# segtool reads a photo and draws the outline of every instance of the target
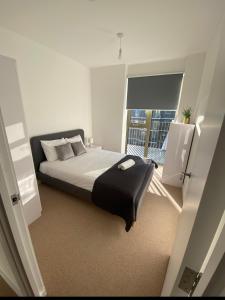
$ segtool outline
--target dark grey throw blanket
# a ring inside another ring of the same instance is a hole
[[[129,231],[133,223],[136,219],[137,207],[143,191],[153,174],[154,168],[158,165],[153,161],[149,160],[147,164],[141,157],[130,155],[125,156],[125,157],[96,179],[94,185],[92,193],[92,200],[97,206],[121,217],[125,220],[126,224],[126,231]],[[135,165],[126,170],[118,169],[118,165],[128,159],[132,159],[135,161]]]

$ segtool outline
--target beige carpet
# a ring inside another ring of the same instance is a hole
[[[11,289],[1,276],[0,277],[0,297],[14,297],[16,296],[15,292]]]
[[[138,219],[134,226],[129,233],[124,232],[125,223],[120,217],[114,216],[86,201],[77,199],[65,193],[56,190],[45,185],[39,185],[41,200],[43,208],[42,217],[29,227],[45,285],[49,296],[155,296],[160,295],[176,230],[177,218],[179,214],[179,206],[181,206],[181,193],[179,189],[164,186],[159,182],[160,174],[160,169],[156,174],[145,198],[140,209]]]

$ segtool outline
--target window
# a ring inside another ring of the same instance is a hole
[[[165,159],[166,146],[167,136],[169,129],[170,123],[174,120],[176,112],[175,110],[151,110],[137,109],[128,110],[127,129],[127,139],[126,150],[127,154],[136,155],[141,157],[145,157],[150,158],[154,160],[159,164],[163,164]]]

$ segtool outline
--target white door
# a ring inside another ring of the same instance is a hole
[[[23,207],[20,200],[14,204],[11,197],[14,195],[19,195],[19,190],[11,157],[2,116],[0,111],[0,185],[0,189],[2,209],[1,212],[4,211],[8,225],[1,217],[1,228],[5,228],[4,235],[6,238],[6,232],[11,232],[12,235],[8,234],[8,250],[6,247],[0,249],[0,254],[4,254],[4,265],[0,263],[0,268],[5,273],[5,278],[18,295],[23,296],[29,296],[31,292],[34,296],[42,296],[46,295],[45,287],[43,283],[39,268],[37,262],[25,217],[24,218]],[[9,252],[14,253],[14,258],[17,262],[21,262],[17,266],[17,270],[13,267],[12,258]],[[1,243],[1,247],[5,244],[2,238]],[[4,236],[2,232],[1,237]]]
[[[179,282],[184,269],[191,261],[195,260],[194,266],[204,258],[204,253],[190,250],[193,248],[191,244],[190,238],[194,231],[197,231],[196,216],[199,211],[199,205],[202,199],[215,150],[223,121],[225,110],[225,91],[224,87],[225,69],[225,25],[223,23],[207,54],[198,100],[199,104],[196,123],[196,129],[187,172],[191,172],[192,176],[185,179],[184,196],[184,202],[182,212],[179,219],[176,236],[162,292],[162,296],[179,295],[187,295],[178,288]],[[201,238],[196,233],[196,244]],[[189,250],[189,261],[186,259],[188,248]],[[198,245],[199,249],[203,245]]]
[[[0,55],[0,105],[7,136],[12,159],[19,188],[25,216],[27,223],[30,224],[40,217],[42,209],[38,189],[30,146],[24,111],[23,107],[23,103],[20,91],[19,79],[18,79],[16,62],[14,59]]]
[[[21,263],[17,249],[15,245],[14,239],[12,238],[12,234],[11,229],[9,225],[2,199],[1,192],[0,193],[0,275],[3,280],[9,285],[16,295],[21,296],[27,295],[32,297],[33,293],[28,280],[22,264]],[[2,182],[0,182],[0,187],[1,185],[0,191],[2,191]],[[3,295],[0,290],[1,296]]]

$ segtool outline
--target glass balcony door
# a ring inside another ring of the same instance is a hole
[[[143,158],[150,158],[154,160],[159,164],[163,164],[165,159],[165,155],[167,142],[167,138],[170,124],[174,119],[176,111],[167,110],[151,110],[133,109],[128,111],[127,116],[127,126],[126,149],[126,153],[139,156]]]

